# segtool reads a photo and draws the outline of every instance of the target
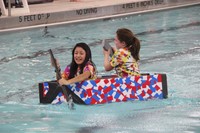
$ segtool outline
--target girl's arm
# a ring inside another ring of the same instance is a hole
[[[71,79],[67,80],[63,78],[59,80],[59,84],[62,85],[67,85],[78,82],[81,82],[88,79],[91,75],[90,71],[86,71],[81,74]]]
[[[109,58],[109,52],[111,51],[107,51],[103,50],[104,58],[104,67],[106,71],[109,71],[113,69],[113,68],[110,63]]]

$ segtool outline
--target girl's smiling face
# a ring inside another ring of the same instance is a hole
[[[75,51],[74,52],[74,59],[77,64],[80,65],[83,63],[86,57],[86,52],[83,48],[79,47],[76,47]]]

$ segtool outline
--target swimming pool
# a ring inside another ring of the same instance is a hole
[[[17,32],[1,33],[0,38],[0,70],[1,74],[0,79],[1,90],[0,99],[0,132],[5,132],[26,133],[39,132],[96,133],[108,133],[157,132],[175,132],[179,133],[186,132],[200,132],[200,72],[200,6],[194,6],[192,7],[182,8],[178,9],[124,17],[86,23],[74,24],[50,27],[45,32],[44,28],[40,28]],[[39,105],[38,83],[41,82],[54,79],[54,70],[50,65],[49,56],[47,50],[51,48],[56,56],[59,60],[63,70],[67,62],[71,60],[71,50],[74,44],[83,41],[89,44],[92,50],[93,55],[93,59],[97,66],[100,74],[105,73],[103,68],[102,48],[101,43],[102,39],[107,39],[112,43],[116,30],[120,27],[131,28],[141,41],[141,54],[140,68],[142,72],[158,73],[166,73],[168,80],[168,88],[169,98],[164,100],[155,100],[127,102],[90,106],[75,105],[75,110],[69,110],[67,104],[55,105]]]

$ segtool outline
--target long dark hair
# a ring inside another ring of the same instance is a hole
[[[116,33],[118,38],[120,42],[124,42],[126,43],[126,47],[128,48],[131,53],[131,54],[136,61],[140,60],[139,54],[140,50],[140,41],[135,36],[131,30],[124,28],[120,28],[122,29],[118,29]]]
[[[69,79],[74,78],[77,72],[78,66],[79,65],[75,62],[74,58],[74,54],[75,50],[77,47],[81,47],[86,52],[86,56],[84,61],[80,66],[80,74],[84,73],[83,72],[83,69],[88,62],[89,61],[91,62],[95,69],[96,69],[96,67],[92,60],[92,56],[91,51],[89,47],[86,43],[80,42],[82,43],[77,43],[73,49],[72,52],[72,62],[70,64],[70,70]]]

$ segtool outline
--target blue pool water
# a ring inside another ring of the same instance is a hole
[[[145,132],[152,133],[161,132],[192,133],[196,133],[200,132],[200,6],[194,6],[180,9],[144,14],[140,14],[121,18],[109,19],[93,22],[49,27],[45,32],[43,27],[24,31],[19,31],[10,33],[0,33],[0,88],[1,92],[0,97],[0,133],[43,133],[48,132],[77,133],[130,133],[137,132],[141,133]],[[75,110],[70,110],[66,104],[56,105],[39,105],[38,83],[54,79],[54,71],[50,64],[49,55],[47,50],[51,48],[59,60],[62,70],[71,61],[71,49],[77,43],[83,41],[90,45],[93,55],[93,59],[98,68],[99,74],[105,74],[103,67],[102,47],[101,44],[102,39],[107,39],[112,45],[116,29],[123,27],[133,30],[141,41],[141,55],[140,68],[142,72],[157,73],[167,73],[169,98],[162,100],[153,100],[115,103],[91,106],[75,105]]]

